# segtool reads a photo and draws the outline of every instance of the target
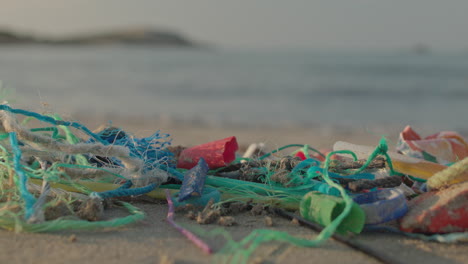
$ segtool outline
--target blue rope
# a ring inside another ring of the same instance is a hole
[[[123,185],[118,188],[119,189],[129,189],[133,184],[131,180],[127,180]]]
[[[133,196],[145,194],[152,191],[153,190],[157,187],[157,184],[155,183],[149,185],[144,187],[130,189],[126,188],[122,188],[127,185],[127,183],[120,187],[114,190],[101,192],[94,192],[89,195],[92,197],[96,197],[96,196],[102,199],[103,199],[128,196]]]
[[[12,148],[14,156],[13,157],[14,168],[16,173],[19,178],[19,188],[20,194],[22,198],[25,202],[25,219],[29,219],[32,214],[33,214],[34,210],[33,208],[36,201],[35,197],[27,190],[27,179],[28,179],[26,175],[22,169],[20,164],[22,153],[19,147],[17,137],[15,132],[10,132],[10,141]]]
[[[174,176],[181,181],[185,180],[184,179],[184,174],[183,174],[175,169],[165,165],[166,164],[157,164],[158,168],[166,171]]]
[[[81,130],[101,143],[105,145],[108,145],[108,143],[97,135],[89,130],[87,127],[79,123],[75,122],[66,121],[60,120],[55,120],[54,118],[47,116],[42,115],[37,113],[25,110],[19,109],[14,109],[7,105],[0,105],[0,110],[4,110],[13,113],[17,114],[21,114],[27,116],[33,117],[41,121],[56,125],[70,126]]]

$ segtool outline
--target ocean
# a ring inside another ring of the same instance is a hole
[[[8,100],[12,107],[40,111],[46,108],[55,112],[71,114],[78,113],[97,116],[116,115],[133,116],[221,126],[302,126],[306,127],[323,126],[364,128],[374,126],[390,126],[403,127],[407,124],[433,131],[444,130],[468,131],[468,53],[436,53],[420,54],[402,51],[353,51],[279,50],[230,50],[226,49],[198,50],[168,49],[128,46],[51,47],[44,46],[0,46],[0,78],[3,82],[2,100]]]

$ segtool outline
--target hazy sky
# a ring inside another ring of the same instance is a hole
[[[230,0],[169,0],[165,1],[153,0],[0,0],[0,25],[19,30],[52,34],[63,34],[77,32],[96,31],[134,25],[146,25],[171,29],[184,33],[194,39],[231,47],[254,47],[349,48],[407,48],[418,43],[425,43],[437,49],[461,49],[468,50],[468,0]]]

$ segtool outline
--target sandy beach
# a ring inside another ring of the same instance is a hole
[[[225,259],[218,255],[210,256],[205,254],[169,225],[165,220],[168,208],[164,200],[153,203],[141,202],[134,203],[147,214],[144,220],[126,227],[108,230],[84,231],[66,231],[42,234],[16,233],[2,230],[0,237],[0,263],[25,263],[44,264],[67,263],[218,263]],[[264,142],[272,149],[289,143],[303,143],[319,148],[330,147],[336,140],[343,140],[355,143],[375,145],[381,137],[377,132],[363,131],[345,131],[290,127],[276,128],[205,127],[201,125],[185,124],[175,124],[168,122],[152,122],[147,119],[130,118],[118,120],[114,119],[112,124],[136,135],[144,136],[149,135],[159,129],[163,132],[171,134],[174,145],[190,146],[229,136],[236,136],[241,146],[254,142]],[[372,248],[389,258],[389,263],[468,263],[468,244],[444,244],[432,242],[425,242],[389,233],[375,233],[365,232],[352,238],[352,239]],[[331,239],[321,246],[314,248],[302,248],[283,243],[275,242],[265,243],[255,251],[249,263],[378,263],[380,262],[341,243]],[[271,229],[287,232],[298,237],[312,239],[316,236],[316,232],[273,214],[254,216],[249,211],[234,215],[237,225],[222,228],[236,240],[240,240],[256,229]],[[210,230],[220,228],[218,224],[199,225],[185,217],[183,213],[177,213],[175,218],[178,223],[184,224],[191,228]],[[202,237],[216,252],[221,249],[225,242],[221,236]],[[83,122],[92,129],[104,124],[109,119],[88,118]],[[106,211],[106,219],[126,214],[117,207]],[[274,226],[266,226],[265,216],[271,216]],[[390,143],[396,139],[396,133],[389,134]]]

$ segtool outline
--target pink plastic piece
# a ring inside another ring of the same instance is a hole
[[[233,136],[227,138],[207,143],[189,148],[182,151],[179,158],[177,166],[179,168],[190,169],[196,165],[201,157],[203,157],[207,163],[210,169],[214,169],[226,166],[231,162],[235,160],[235,154],[238,149],[238,144],[236,138]]]

